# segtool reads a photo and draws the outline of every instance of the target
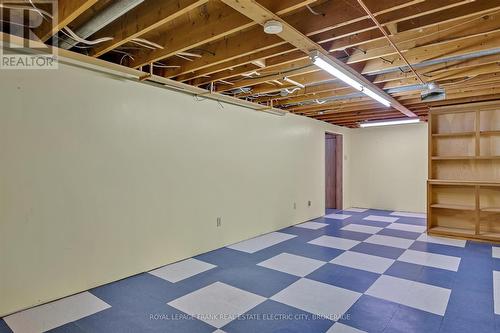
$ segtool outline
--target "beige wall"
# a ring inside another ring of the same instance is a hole
[[[83,69],[62,65],[58,71],[2,71],[0,78],[0,299],[0,315],[58,298],[232,243],[323,215],[324,209],[324,131],[345,133],[345,206],[349,206],[349,173],[350,131],[306,118],[292,115],[281,117],[229,105],[222,108],[214,101],[197,101],[191,96],[143,84],[110,77]],[[222,227],[216,228],[217,216],[222,216]],[[307,207],[307,200],[312,200],[312,207]]]
[[[427,150],[427,123],[356,129],[351,131],[351,154],[350,169],[351,202],[352,206],[416,212],[426,212]]]

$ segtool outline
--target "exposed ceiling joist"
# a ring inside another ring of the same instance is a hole
[[[355,77],[367,87],[372,90],[377,92],[392,104],[390,105],[408,117],[416,117],[416,115],[392,97],[379,88],[348,66],[335,58],[331,57],[327,51],[292,26],[264,7],[254,0],[221,0],[225,3],[259,24],[264,25],[266,21],[271,20],[281,21],[283,27],[283,31],[277,35],[295,47],[301,50],[307,54],[314,51],[318,51],[338,66],[351,74]]]
[[[48,40],[59,31],[68,25],[80,15],[87,10],[92,6],[97,3],[98,0],[59,0],[56,2],[57,6],[57,13],[54,17],[55,22],[49,21],[44,20],[40,27],[35,30],[35,34],[44,42]]]

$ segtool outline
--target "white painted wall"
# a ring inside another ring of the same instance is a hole
[[[134,82],[114,78],[79,68],[62,65],[58,71],[2,71],[0,78],[0,288],[0,316],[148,270],[232,243],[323,215],[324,209],[324,131],[344,134],[345,155],[344,206],[350,206],[349,177],[350,131],[303,117],[289,115],[281,117],[229,105],[222,109],[213,101],[196,101],[190,96]],[[216,216],[222,216],[222,228],[216,228]],[[356,143],[360,144],[365,141],[358,133]],[[379,204],[366,199],[363,204]],[[307,200],[312,200],[312,207],[307,207]]]
[[[351,204],[356,207],[363,207],[414,212],[426,212],[427,155],[428,145],[427,122],[418,124],[390,126],[371,128],[363,128],[352,130],[351,135],[350,186]]]

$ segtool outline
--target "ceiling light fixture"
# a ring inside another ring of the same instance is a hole
[[[369,121],[362,123],[358,125],[363,128],[372,127],[384,126],[395,125],[408,124],[421,122],[419,118],[407,118],[405,119],[396,119],[384,121]]]
[[[269,20],[264,23],[264,32],[268,34],[278,34],[282,32],[283,30],[283,24],[280,22],[276,20]]]
[[[376,92],[366,87],[360,82],[355,78],[353,78],[351,74],[343,68],[335,63],[324,56],[318,51],[313,51],[310,55],[311,60],[314,64],[352,87],[357,90],[376,100],[386,106],[388,107],[392,104],[388,100],[383,97]]]

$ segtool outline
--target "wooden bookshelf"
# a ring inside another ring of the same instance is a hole
[[[429,169],[428,192],[428,214],[427,229],[429,234],[493,241],[500,241],[500,101],[496,101],[432,108],[429,114]]]

